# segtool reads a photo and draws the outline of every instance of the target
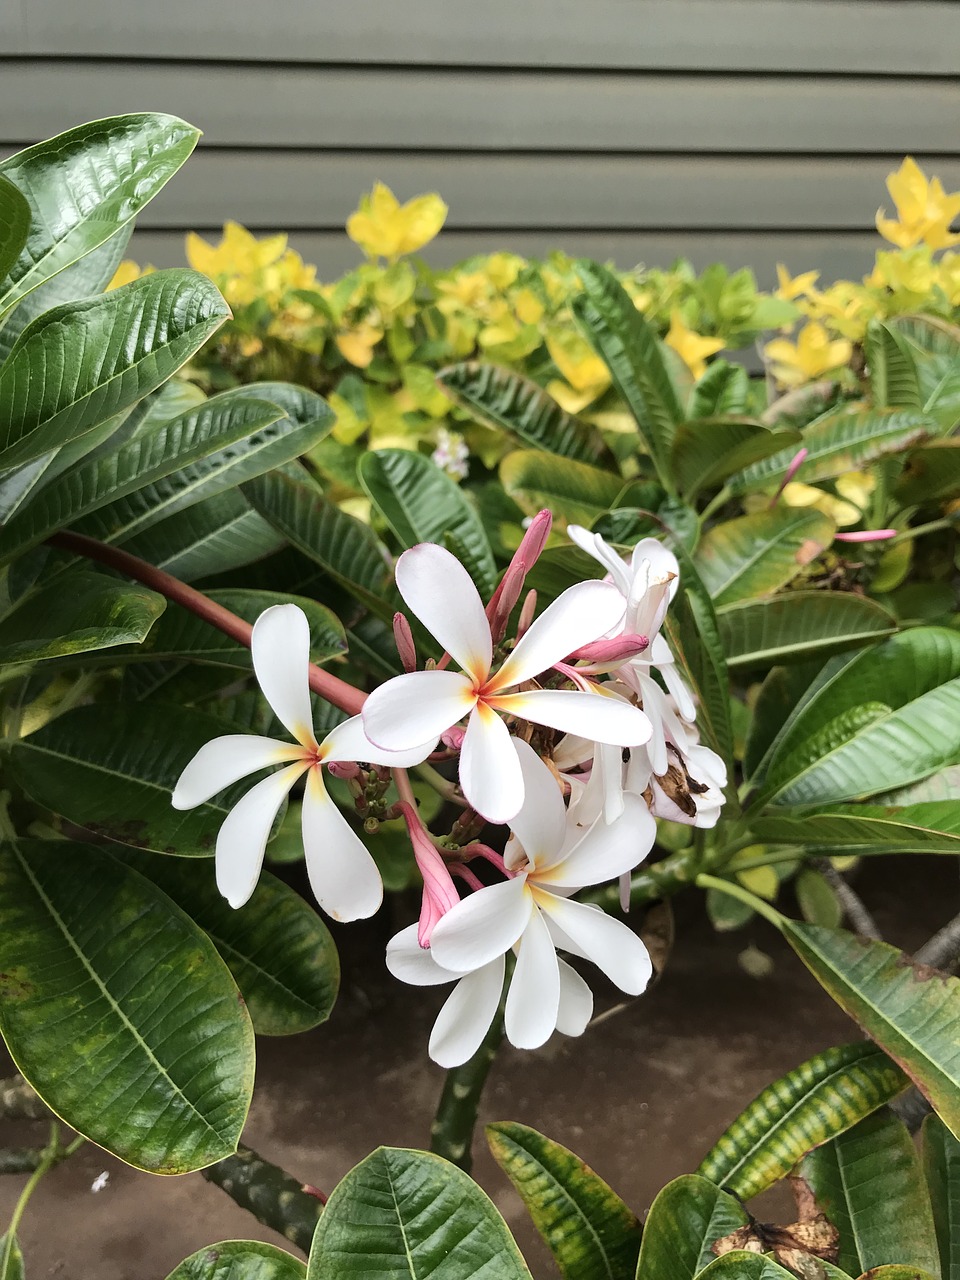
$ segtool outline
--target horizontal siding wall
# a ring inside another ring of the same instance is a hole
[[[181,262],[183,232],[190,227],[211,237],[228,217],[261,231],[290,229],[292,243],[329,278],[359,260],[341,227],[360,194],[380,178],[403,197],[438,189],[451,207],[447,228],[425,256],[442,265],[487,248],[538,254],[557,248],[632,265],[665,265],[678,255],[752,266],[770,284],[777,262],[821,269],[824,279],[863,274],[880,242],[873,229],[874,212],[887,200],[884,177],[910,152],[953,189],[960,187],[960,4],[887,0],[615,0],[464,3],[460,0],[354,0],[342,5],[329,0],[234,0],[228,15],[196,0],[168,0],[162,8],[114,0],[0,0],[0,155],[97,116],[149,109],[178,113],[205,130],[200,150],[144,214],[132,248],[160,266]]]

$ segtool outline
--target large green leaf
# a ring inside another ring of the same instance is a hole
[[[496,586],[497,568],[483,523],[460,487],[427,457],[409,450],[388,449],[368,452],[360,458],[357,470],[361,485],[405,549],[421,542],[446,543],[462,560],[482,595],[489,596]]]
[[[712,1261],[700,1274],[703,1280],[795,1280],[795,1273],[780,1266],[773,1258],[750,1251],[734,1250]],[[847,1274],[822,1263],[816,1271],[811,1270],[811,1274],[826,1279]]]
[[[925,1178],[930,1196],[943,1280],[960,1280],[960,1142],[935,1114],[924,1118],[922,1130],[922,1160]]]
[[[808,452],[801,471],[801,478],[808,483],[841,475],[851,470],[862,469],[867,464],[891,453],[898,453],[939,433],[938,423],[932,417],[916,410],[876,410],[859,412],[844,410],[830,412],[803,430],[802,443]],[[782,478],[797,452],[792,444],[786,449],[746,468],[727,482],[733,493],[739,494],[767,486]]]
[[[169,607],[163,619],[142,648],[130,656],[157,661],[186,660],[220,666],[234,667],[247,671],[251,670],[250,650],[186,609],[174,604]],[[310,657],[313,662],[322,663],[345,653],[347,646],[343,626],[330,610],[312,600],[287,593],[239,589],[207,590],[206,596],[252,624],[266,608],[283,603],[295,603],[306,615],[310,625]]]
[[[305,1280],[306,1270],[304,1263],[277,1247],[259,1241],[229,1240],[202,1248],[179,1264],[166,1280]]]
[[[880,321],[874,320],[869,323],[864,343],[864,353],[868,369],[874,404],[879,407],[889,407],[922,409],[925,397],[921,393],[915,359],[906,338]]]
[[[718,609],[760,596],[767,596],[788,583],[832,542],[836,530],[833,521],[817,510],[779,506],[718,524],[701,538],[694,559],[700,576]]]
[[[909,454],[906,466],[895,488],[896,497],[906,505],[934,502],[945,497],[954,495],[960,487],[960,439],[950,438],[932,441]]]
[[[684,420],[684,414],[655,333],[611,271],[597,263],[584,260],[575,264],[585,292],[574,299],[574,315],[588,340],[608,366],[615,387],[633,415],[664,487],[673,494],[675,488],[669,465],[670,453],[677,427]]]
[[[81,517],[147,487],[142,506],[133,505],[141,523],[149,518],[151,498],[164,513],[172,492],[181,503],[190,484],[204,485],[217,467],[230,471],[237,455],[246,456],[255,451],[281,412],[268,401],[254,399],[230,390],[121,445],[116,451],[82,462],[48,486],[30,506],[0,531],[0,563],[35,545],[59,529],[76,523]],[[128,528],[133,521],[129,504],[124,504],[119,518]],[[225,449],[230,462],[209,462],[210,455],[222,456]],[[158,492],[155,481],[168,479],[164,492]],[[245,447],[236,443],[254,437]]]
[[[940,767],[960,760],[960,634],[941,628],[918,628],[892,637],[883,644],[827,669],[836,673],[819,683],[815,693],[797,709],[770,759],[759,802],[786,805],[822,805],[862,798],[919,780]]]
[[[191,463],[187,457],[177,469],[156,482],[138,486],[136,492],[104,506],[75,525],[77,530],[104,541],[123,543],[141,531],[175,514],[297,458],[329,432],[335,416],[321,397],[305,389],[282,383],[258,383],[219,395],[199,408],[247,402],[251,405],[272,405],[280,412],[273,421]]]
[[[909,1083],[903,1072],[875,1045],[861,1042],[827,1050],[801,1065],[768,1087],[740,1114],[701,1163],[698,1173],[742,1199],[750,1199],[786,1176],[805,1153],[848,1129],[905,1089]]]
[[[805,694],[811,682],[817,674],[821,664],[815,659],[810,662],[775,667],[767,674],[753,703],[744,756],[744,772],[748,778],[760,774],[785,723]]]
[[[509,453],[500,464],[499,475],[505,490],[529,516],[546,507],[550,508],[559,519],[590,526],[598,515],[607,511],[614,503],[622,487],[621,479],[613,474],[574,460],[531,450]]]
[[[339,991],[340,970],[338,955],[332,937],[318,914],[297,892],[264,871],[250,900],[239,911],[229,906],[217,889],[210,864],[125,849],[117,854],[161,889],[209,935],[240,989],[258,1035],[289,1035],[305,1031],[327,1020]]]
[[[252,1026],[227,968],[206,936],[152,884],[95,846],[56,841],[25,841],[0,847],[0,1028],[16,1065],[50,1108],[78,1131],[136,1167],[158,1173],[182,1173],[209,1165],[236,1150],[253,1088],[254,1047]]]
[[[689,402],[687,416],[690,421],[704,420],[745,414],[749,402],[750,382],[747,370],[742,365],[721,359],[717,359],[710,363],[693,388]]]
[[[955,1134],[960,1134],[960,980],[913,962],[893,946],[837,930],[781,918],[780,927],[791,946],[829,994],[905,1071]]]
[[[790,447],[798,448],[801,438],[798,432],[790,430],[774,430],[748,419],[731,418],[714,420],[705,419],[684,423],[678,427],[672,448],[671,465],[681,493],[690,500],[703,489],[716,484],[750,465]]]
[[[545,451],[591,464],[609,462],[610,454],[598,430],[568,414],[539,386],[511,370],[485,363],[465,362],[441,370],[437,375],[437,382],[454,400],[485,425],[506,431],[523,443]]]
[[[519,1123],[499,1122],[487,1126],[486,1133],[492,1153],[515,1186],[566,1280],[633,1280],[640,1246],[641,1226],[635,1215],[599,1176],[568,1149]]]
[[[228,490],[177,513],[122,541],[125,550],[187,582],[247,565],[276,551],[286,543],[285,537],[253,509],[239,490]]]
[[[302,468],[292,466],[281,471],[273,471],[244,485],[243,492],[255,509],[300,551],[317,563],[339,584],[377,614],[391,619],[394,611],[385,597],[388,575],[386,552],[369,526],[354,518],[326,499],[316,484]]]
[[[728,666],[732,668],[754,667],[805,660],[874,641],[895,631],[895,618],[873,600],[850,593],[815,591],[791,591],[765,600],[743,602],[725,609],[719,616],[719,629]]]
[[[960,854],[960,808],[956,800],[924,802],[902,807],[864,804],[832,807],[821,811],[796,815],[770,813],[751,820],[751,830],[760,842],[795,844],[811,856],[854,856],[895,853]]]
[[[15,780],[34,800],[78,826],[119,843],[182,856],[212,856],[218,829],[235,800],[249,784],[241,782],[215,799],[188,811],[173,810],[169,798],[183,768],[204,743],[225,732],[222,722],[195,710],[161,703],[113,704],[105,702],[68,711],[29,736],[12,744],[7,766]]]
[[[715,1259],[712,1244],[749,1222],[749,1218],[739,1201],[699,1175],[689,1174],[675,1179],[666,1185],[657,1196],[646,1218],[637,1271],[638,1280],[690,1280]]]
[[[38,317],[21,333],[0,372],[0,466],[6,468],[25,463],[96,427],[165,382],[228,317],[229,309],[212,282],[192,271],[176,269],[154,273],[102,296],[56,307]]]
[[[858,1125],[806,1156],[800,1172],[811,1187],[820,1206],[840,1234],[838,1264],[854,1276],[883,1264],[906,1263],[939,1276],[940,1270],[930,1201],[921,1173],[919,1160],[908,1132],[900,1120],[884,1108],[861,1121]]]
[[[333,1192],[316,1229],[307,1272],[309,1280],[371,1280],[484,1280],[530,1280],[530,1274],[506,1226],[490,1200],[465,1173],[436,1156],[425,1152],[381,1147],[347,1174]]]
[[[0,172],[0,286],[17,261],[26,242],[30,227],[31,212],[29,203],[14,184]]]
[[[162,596],[138,584],[130,584],[87,569],[78,569],[47,586],[26,594],[0,620],[0,664],[31,662],[64,657],[125,644],[140,644],[164,610],[166,602]]]
[[[112,117],[86,124],[31,147],[0,163],[0,173],[15,185],[30,204],[30,231],[0,295],[0,318],[32,290],[101,245],[138,214],[192,153],[201,132],[173,116],[150,113]]]

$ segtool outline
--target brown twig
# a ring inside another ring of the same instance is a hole
[[[832,888],[847,918],[858,935],[865,938],[880,941],[882,936],[875,922],[860,898],[827,858],[816,859],[815,865]]]
[[[251,644],[252,626],[234,613],[211,600],[201,592],[134,555],[84,535],[63,531],[47,539],[48,544],[98,562],[140,582],[190,611],[233,639],[249,648]],[[314,665],[309,664],[309,682],[312,690],[350,715],[358,714],[367,696],[344,681]]]

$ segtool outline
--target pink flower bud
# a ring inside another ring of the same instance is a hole
[[[393,627],[395,642],[400,659],[406,673],[414,672],[417,667],[417,657],[415,643],[409,622],[403,614],[399,611],[394,614]]]
[[[332,761],[325,766],[330,774],[338,778],[345,780],[349,780],[357,777],[360,771],[357,763],[346,761]]]
[[[517,629],[517,639],[519,640],[529,627],[533,621],[536,609],[537,601],[537,592],[532,589],[527,594],[524,603],[522,607]]]
[[[458,726],[453,726],[441,735],[441,741],[449,750],[458,751],[461,749],[466,730],[462,727]]]
[[[545,547],[552,525],[552,511],[543,508],[531,521],[501,581],[486,608],[487,616],[491,623],[495,643],[502,637],[503,631],[497,636],[494,620],[502,617],[504,627],[514,604],[519,597],[526,574],[536,562]],[[516,585],[512,604],[504,611],[500,601],[506,592],[513,589],[514,580]]]
[[[630,634],[623,634],[614,638],[602,639],[584,646],[567,656],[569,660],[582,660],[594,663],[607,664],[612,663],[621,664],[645,651],[649,646],[649,639],[645,636]]]
[[[405,820],[419,870],[423,879],[423,893],[418,932],[419,945],[423,948],[429,947],[432,930],[445,913],[458,904],[460,900],[450,872],[439,852],[430,839],[414,808],[406,802],[401,802],[398,806]]]
[[[791,481],[808,456],[808,449],[804,446],[795,454],[788,467],[774,496],[769,504],[771,508],[775,506],[784,490]]]
[[[894,529],[884,529],[880,530],[859,531],[835,534],[835,541],[854,543],[863,543],[886,540],[896,536],[898,531]]]
[[[519,597],[527,571],[526,563],[515,558],[506,571],[497,591],[487,607],[487,613],[490,623],[492,641],[495,647],[502,639],[511,613]]]

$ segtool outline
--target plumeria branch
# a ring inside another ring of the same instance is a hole
[[[472,1164],[472,1142],[481,1098],[488,1076],[504,1037],[503,1005],[505,996],[479,1048],[471,1058],[460,1066],[448,1070],[431,1131],[431,1151],[455,1164],[466,1172],[470,1172]]]
[[[134,555],[86,536],[65,531],[54,535],[47,540],[49,545],[101,563],[145,585],[191,612],[233,639],[249,648],[251,644],[252,626],[233,612],[211,600],[201,592]],[[331,703],[351,715],[359,714],[367,695],[312,663],[308,667],[310,688]]]
[[[323,1210],[324,1198],[315,1188],[307,1189],[290,1174],[266,1160],[250,1148],[240,1146],[237,1153],[201,1171],[203,1177],[222,1189],[237,1205],[253,1214],[260,1223],[278,1232],[305,1253],[309,1253],[317,1222]]]

